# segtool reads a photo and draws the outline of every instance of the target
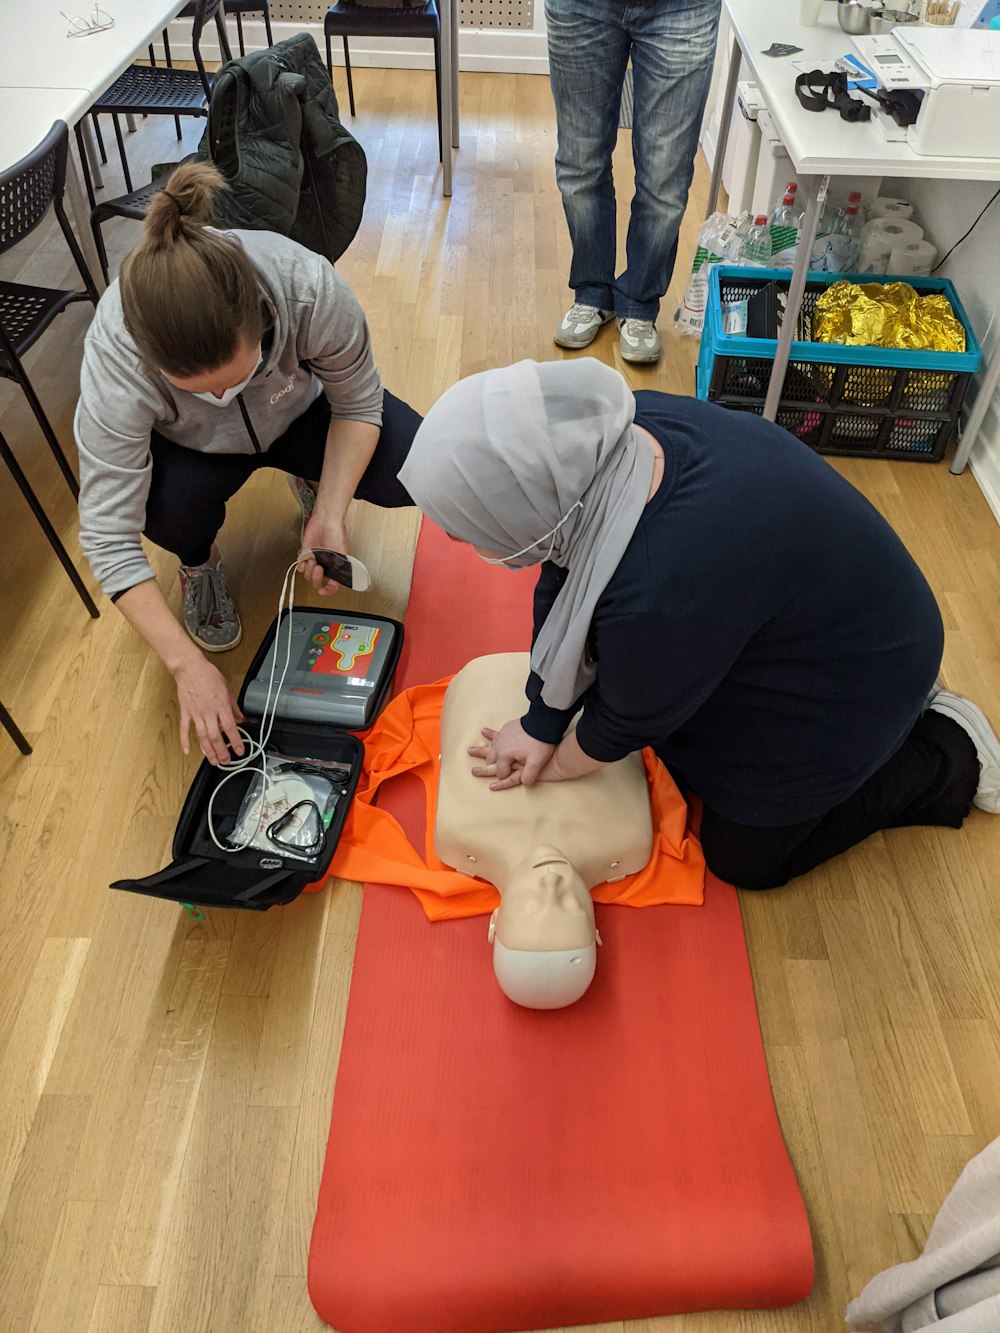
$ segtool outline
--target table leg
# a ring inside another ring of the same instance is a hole
[[[972,410],[949,470],[956,475],[962,474],[968,464],[969,458],[983,420],[1000,384],[1000,338],[998,338],[992,358],[986,370]]]
[[[460,146],[459,119],[459,70],[460,52],[459,47],[460,25],[460,0],[451,0],[452,24],[452,58],[451,67],[452,89],[452,145],[457,150]]]
[[[824,176],[812,178],[809,201],[798,236],[796,260],[790,283],[786,307],[783,317],[775,357],[771,371],[763,414],[766,420],[775,421],[795,331],[795,327],[809,270],[809,263],[820,216],[825,203],[830,177]]]
[[[453,75],[453,10],[458,0],[440,0],[441,36],[441,100],[442,122],[442,181],[443,195],[449,198],[452,194],[452,157],[454,133],[453,126],[453,98],[455,82]]]
[[[738,42],[733,38],[728,72],[720,119],[707,206],[705,217],[710,216],[716,209],[729,133],[741,61],[741,52]]]
[[[95,190],[103,188],[105,184],[101,168],[101,164],[90,116],[85,114],[81,119],[80,124],[91,173],[91,178]]]
[[[98,292],[104,291],[105,286],[102,269],[91,229],[89,203],[82,183],[73,152],[67,153],[66,182],[66,195],[80,246]]]

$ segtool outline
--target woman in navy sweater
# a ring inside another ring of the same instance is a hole
[[[399,478],[417,503],[452,536],[509,568],[540,564],[525,712],[472,751],[493,788],[575,778],[650,745],[681,784],[703,799],[702,844],[714,873],[747,889],[780,886],[880,829],[907,824],[961,825],[972,803],[1000,812],[1000,744],[981,711],[969,701],[933,688],[944,644],[941,618],[930,587],[895,533],[868,502],[810,449],[771,423],[683,397],[631,390],[614,370],[590,358],[545,364],[527,362],[462,380],[442,397],[421,425]]]

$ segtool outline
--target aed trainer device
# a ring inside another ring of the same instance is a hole
[[[284,670],[288,625],[282,621],[281,631],[272,635],[266,652],[246,688],[242,707],[249,714],[261,715],[265,711],[271,681],[271,706],[276,717],[297,721],[332,724],[352,731],[368,728],[380,707],[400,649],[398,622],[367,614],[352,616],[344,612],[297,606],[291,618],[290,655],[281,690],[275,695]]]

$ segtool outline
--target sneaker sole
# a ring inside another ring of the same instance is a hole
[[[300,512],[300,547],[302,544],[304,529],[307,523],[311,517],[311,513],[307,514],[302,502],[300,492],[296,484],[296,477],[289,473],[287,476],[289,486]]]
[[[662,348],[652,353],[643,353],[628,351],[623,348],[619,348],[622,359],[630,363],[637,364],[651,364],[660,360],[662,355]]]
[[[193,631],[185,623],[184,627],[194,642],[202,649],[207,652],[214,653],[222,653],[230,651],[236,648],[240,643],[242,639],[242,626],[241,624],[238,636],[230,643],[225,645],[211,645],[205,642]]]
[[[990,813],[1000,813],[1000,741],[984,712],[968,698],[939,690],[930,706],[931,710],[948,717],[962,727],[974,740],[978,754],[985,759],[983,778],[990,772],[990,786],[977,791],[973,804]]]

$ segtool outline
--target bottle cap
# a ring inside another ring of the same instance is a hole
[[[796,181],[786,183],[786,192],[793,195],[797,190],[798,186]]]
[[[791,193],[786,193],[783,197],[782,204],[786,205],[790,205],[794,203],[794,195]]]
[[[767,216],[763,214],[758,214],[755,218],[755,225],[760,226],[767,224]]]

